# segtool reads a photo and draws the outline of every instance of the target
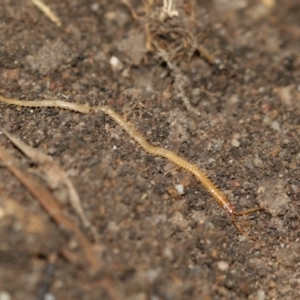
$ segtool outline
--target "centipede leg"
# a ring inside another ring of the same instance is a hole
[[[256,207],[254,208],[253,208],[239,212],[233,211],[233,214],[239,216],[248,214],[253,213],[257,211],[260,211],[265,209],[261,207]]]

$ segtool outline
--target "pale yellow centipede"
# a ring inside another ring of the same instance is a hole
[[[106,106],[91,107],[87,105],[83,105],[57,100],[29,101],[13,99],[0,96],[0,101],[14,105],[32,107],[56,107],[71,110],[82,113],[103,112],[107,114],[127,132],[131,138],[135,140],[145,151],[153,155],[164,157],[178,166],[193,174],[202,184],[208,192],[209,192],[219,205],[223,207],[230,215],[235,226],[241,234],[249,237],[242,229],[238,223],[235,216],[247,214],[258,211],[264,208],[258,207],[236,213],[236,211],[222,191],[220,191],[204,173],[195,165],[188,162],[171,151],[166,149],[154,146],[147,142],[143,135],[135,129],[133,125],[129,123],[111,108]]]

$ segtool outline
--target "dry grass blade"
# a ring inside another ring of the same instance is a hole
[[[53,22],[58,26],[60,26],[62,25],[61,21],[57,15],[45,4],[40,0],[31,0],[34,5],[39,9]]]
[[[46,188],[36,181],[32,179],[29,175],[25,173],[15,166],[13,157],[2,147],[0,145],[0,160],[2,160],[5,166],[26,188],[38,201],[41,205],[55,221],[65,229],[75,234],[81,246],[84,253],[86,262],[92,272],[96,272],[100,270],[101,266],[101,263],[97,257],[96,253],[94,251],[94,245],[90,243],[86,237],[76,224],[75,224],[65,216],[57,201]]]

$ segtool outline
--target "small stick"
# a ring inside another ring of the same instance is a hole
[[[246,233],[237,222],[236,216],[246,215],[261,210],[264,208],[258,207],[239,212],[236,211],[222,191],[220,191],[204,173],[195,165],[190,163],[169,150],[154,146],[147,142],[143,135],[135,129],[133,125],[126,121],[121,116],[108,106],[103,106],[91,107],[88,105],[83,105],[57,100],[33,101],[12,99],[0,96],[0,101],[10,104],[21,106],[34,107],[55,107],[62,108],[83,113],[96,113],[102,111],[108,115],[127,132],[129,136],[133,139],[147,152],[153,155],[163,157],[194,175],[211,195],[219,205],[225,209],[229,213],[234,224],[238,231],[243,235],[251,239],[255,240]]]

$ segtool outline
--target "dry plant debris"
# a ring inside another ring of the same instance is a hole
[[[85,262],[92,273],[98,272],[102,265],[96,253],[95,248],[96,244],[92,244],[76,224],[66,217],[63,212],[57,201],[49,191],[41,184],[35,180],[26,173],[20,170],[16,165],[13,157],[5,150],[3,146],[0,146],[0,159],[5,167],[24,185],[29,192],[31,194],[36,198],[39,203],[56,222],[66,230],[74,234],[78,240],[79,244],[80,244],[85,257]],[[82,264],[82,261],[78,259],[76,262],[80,265]]]
[[[127,6],[133,19],[141,24],[144,28],[146,43],[145,47],[147,52],[159,61],[166,63],[174,79],[174,84],[175,94],[181,98],[188,111],[199,116],[200,112],[191,105],[190,101],[186,95],[185,89],[190,85],[190,81],[179,65],[181,60],[189,61],[194,54],[198,52],[209,64],[213,65],[218,62],[203,44],[207,35],[206,24],[196,19],[192,1],[177,1],[175,6],[173,0],[163,0],[162,6],[160,2],[153,0],[149,0],[144,3],[143,13],[140,17],[128,0],[122,0],[123,4]]]
[[[83,224],[86,228],[90,229],[92,233],[95,240],[98,240],[97,232],[95,228],[88,219],[84,212],[80,198],[73,184],[65,172],[52,158],[40,150],[32,148],[10,134],[4,129],[0,129],[5,136],[18,148],[29,158],[36,164],[37,164],[39,169],[43,174],[48,184],[52,189],[56,189],[62,187],[66,188],[68,192],[69,196],[69,201],[73,208],[79,216]]]
[[[44,13],[47,17],[48,18],[58,26],[60,27],[62,24],[62,23],[58,16],[45,4],[40,0],[31,0],[34,5]]]

